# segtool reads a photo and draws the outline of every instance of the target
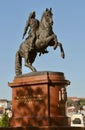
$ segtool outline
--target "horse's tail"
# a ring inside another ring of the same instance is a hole
[[[19,53],[19,51],[17,51],[15,59],[15,70],[16,76],[23,74],[22,73],[22,59]]]

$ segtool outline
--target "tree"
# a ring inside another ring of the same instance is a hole
[[[2,116],[2,119],[0,121],[0,126],[3,127],[8,127],[9,125],[9,120],[8,113],[5,111]]]

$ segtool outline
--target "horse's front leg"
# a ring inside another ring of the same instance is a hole
[[[59,42],[58,41],[57,37],[54,33],[54,41],[55,43],[53,47],[54,49],[54,51],[57,47],[58,45],[60,47],[61,55],[62,58],[65,58],[65,55],[64,50],[61,43]]]
[[[65,55],[64,50],[61,43],[59,41],[58,43],[59,48],[60,46],[61,56],[63,58],[65,58]]]
[[[54,43],[55,43],[53,47],[55,51],[56,47],[57,49],[58,44],[58,40],[56,35],[54,33]]]

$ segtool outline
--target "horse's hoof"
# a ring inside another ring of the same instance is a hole
[[[65,54],[63,53],[61,53],[61,57],[64,59],[65,58]]]
[[[37,71],[34,67],[33,72],[37,72]]]
[[[53,47],[55,51],[57,47],[57,46],[58,45],[54,45]]]

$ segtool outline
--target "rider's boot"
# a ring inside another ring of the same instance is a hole
[[[32,51],[34,48],[34,43],[31,43],[29,47],[29,51]]]

